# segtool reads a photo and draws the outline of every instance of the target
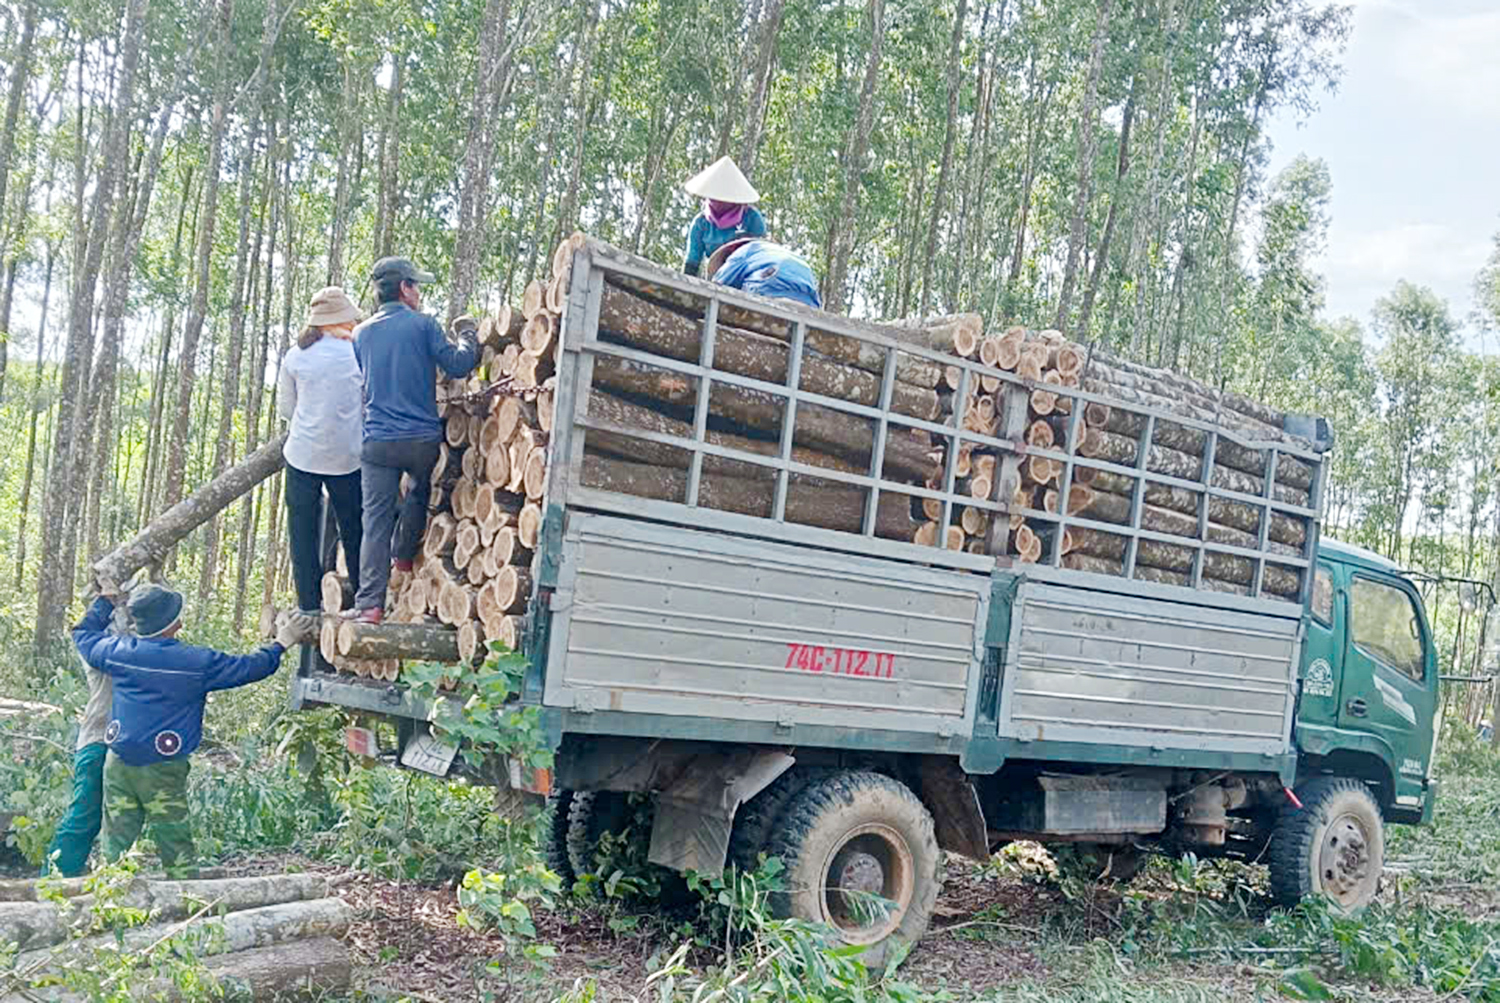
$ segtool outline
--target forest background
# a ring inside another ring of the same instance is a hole
[[[829,307],[880,316],[977,309],[991,325],[1059,326],[1075,338],[1332,420],[1337,436],[1327,529],[1414,568],[1492,581],[1500,571],[1499,407],[1494,360],[1467,350],[1463,327],[1500,325],[1500,245],[1476,280],[1476,314],[1461,319],[1428,290],[1398,283],[1362,322],[1325,316],[1313,261],[1326,240],[1332,181],[1325,163],[1300,157],[1268,177],[1270,116],[1307,112],[1337,82],[1352,11],[1307,0],[815,0],[518,0],[346,3],[25,0],[0,6],[5,113],[0,153],[0,422],[0,568],[13,585],[0,605],[0,632],[13,641],[56,638],[83,585],[83,564],[274,433],[275,371],[315,288],[342,283],[368,302],[368,265],[383,253],[407,253],[447,279],[437,293],[449,316],[515,301],[560,236],[576,227],[666,263],[676,261],[695,206],[678,184],[700,165],[729,152],[760,187],[772,232],[815,263]],[[188,540],[170,573],[190,593],[193,620],[240,632],[287,586],[279,477]],[[1478,670],[1474,605],[1433,597],[1450,673]]]

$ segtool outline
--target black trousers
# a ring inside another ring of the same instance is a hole
[[[432,472],[440,452],[439,442],[404,440],[400,441],[366,441],[362,451],[362,472],[364,545],[356,609],[384,607],[391,568],[392,550],[397,559],[412,560],[419,550],[426,524]],[[402,472],[411,475],[413,483],[405,499],[398,499]]]
[[[360,471],[342,475],[323,475],[300,470],[288,464],[286,468],[285,497],[288,515],[288,533],[299,608],[310,611],[321,608],[321,579],[325,569],[318,545],[320,502],[326,489],[337,525],[352,583],[357,591],[360,576],[362,539],[362,484]]]

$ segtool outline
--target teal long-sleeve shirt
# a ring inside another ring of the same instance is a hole
[[[764,219],[754,206],[746,207],[738,226],[731,228],[721,228],[714,225],[701,210],[695,218],[688,231],[684,270],[689,275],[698,276],[704,261],[723,245],[739,237],[763,237],[768,233]]]

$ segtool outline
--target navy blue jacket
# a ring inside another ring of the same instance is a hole
[[[775,243],[757,240],[746,243],[729,255],[712,278],[714,282],[771,298],[791,299],[816,308],[822,307],[815,277],[809,265],[793,252]]]
[[[472,335],[467,335],[456,345],[450,343],[436,320],[401,303],[386,303],[357,328],[354,348],[364,379],[364,441],[413,441],[436,442],[442,438],[442,428],[437,412],[435,390],[436,366],[455,379],[469,375],[479,359],[479,346]]]
[[[72,638],[83,658],[92,667],[113,678],[112,715],[104,737],[111,751],[127,764],[139,766],[186,757],[200,745],[206,694],[211,691],[235,688],[264,679],[276,672],[285,648],[275,642],[247,655],[234,656],[170,639],[107,634],[114,605],[102,596],[91,605],[84,617],[72,630]]]

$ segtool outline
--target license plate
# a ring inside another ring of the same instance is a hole
[[[401,757],[401,764],[440,777],[446,776],[457,751],[457,747],[435,737],[430,733],[422,733],[413,736],[406,745]]]

